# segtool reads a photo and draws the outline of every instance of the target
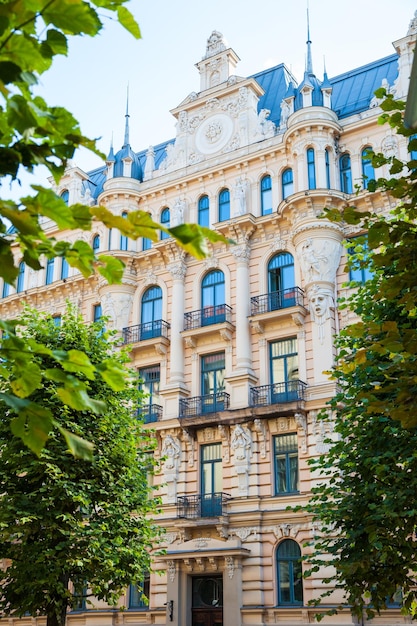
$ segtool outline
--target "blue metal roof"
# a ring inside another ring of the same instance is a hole
[[[381,87],[382,82],[385,77],[390,85],[394,85],[393,84],[398,75],[398,55],[394,54],[387,57],[345,73],[330,79],[330,82],[333,88],[332,95],[332,108],[340,119],[367,110],[376,90]]]
[[[260,99],[258,105],[258,112],[263,109],[267,109],[271,111],[269,119],[279,126],[281,111],[281,103],[286,94],[288,87],[291,82],[296,86],[296,81],[284,64],[281,64],[253,75],[252,76],[264,90],[265,94]]]

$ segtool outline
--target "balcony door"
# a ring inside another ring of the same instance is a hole
[[[161,336],[162,330],[162,292],[161,288],[157,286],[153,286],[146,290],[142,298],[141,309],[141,326],[140,339],[142,340],[149,339]]]
[[[297,399],[298,395],[299,373],[298,366],[297,341],[295,337],[270,343],[270,355],[271,377],[272,388],[271,399],[272,403],[276,403],[289,402]]]
[[[288,307],[295,305],[295,290],[294,261],[292,255],[286,252],[275,255],[270,261],[268,265],[268,292],[269,296],[268,309],[270,311]]]
[[[201,517],[217,517],[221,515],[222,511],[222,443],[215,443],[201,446]]]
[[[204,577],[193,577],[192,582],[192,626],[223,626],[223,581],[221,576],[214,576],[212,577],[206,576]]]
[[[225,354],[222,352],[203,356],[201,362],[202,413],[210,413],[224,410],[225,372]]]
[[[225,322],[225,281],[223,272],[219,270],[215,270],[207,273],[202,282],[201,296],[202,304],[202,326]]]

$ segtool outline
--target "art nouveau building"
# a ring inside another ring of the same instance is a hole
[[[216,31],[210,35],[203,59],[197,63],[201,87],[171,111],[176,120],[176,135],[173,140],[137,153],[131,148],[127,115],[124,145],[115,155],[112,149],[104,165],[88,173],[75,166],[69,168],[56,191],[70,202],[100,203],[119,216],[140,208],[165,225],[193,222],[216,229],[236,243],[211,245],[209,256],[201,262],[179,250],[171,238],[162,235],[157,244],[145,239],[134,242],[99,224],[86,236],[95,250],[120,257],[127,265],[122,285],[109,286],[97,276],[86,280],[58,259],[47,263],[43,272],[28,272],[22,263],[16,289],[4,284],[0,309],[3,317],[19,314],[23,300],[58,317],[64,311],[66,298],[78,304],[87,321],[106,314],[124,343],[131,346],[131,358],[148,396],[143,411],[157,437],[163,510],[158,521],[166,530],[166,556],[157,558],[146,585],[150,606],[145,606],[133,587],[120,602],[129,609],[116,613],[99,604],[70,614],[70,624],[172,624],[178,626],[260,626],[266,624],[305,624],[315,620],[308,602],[324,589],[320,578],[300,579],[300,559],[315,531],[307,515],[288,510],[288,506],[306,503],[314,480],[307,459],[326,450],[326,433],[316,416],[335,391],[325,372],[334,362],[333,334],[349,322],[346,312],[338,311],[337,300],[347,289],[345,240],[360,233],[320,218],[323,208],[350,204],[383,212],[395,205],[385,194],[368,192],[366,180],[375,176],[366,154],[368,148],[407,158],[407,142],[376,122],[381,111],[373,92],[382,85],[399,98],[406,98],[417,28],[416,16],[403,37],[395,42],[393,55],[333,78],[318,79],[313,71],[310,40],[304,77],[299,84],[284,64],[245,78],[236,69],[239,58]],[[374,623],[405,623],[395,606]],[[326,619],[325,624],[352,623],[348,612]],[[44,223],[47,234],[56,235],[52,223]],[[75,233],[57,235],[71,241]]]

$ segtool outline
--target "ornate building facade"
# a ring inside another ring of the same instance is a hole
[[[235,73],[238,57],[217,31],[210,35],[203,58],[196,66],[200,76],[200,91],[191,93],[171,112],[176,120],[176,138],[138,153],[130,147],[128,113],[123,147],[115,154],[112,148],[105,164],[90,173],[71,165],[55,191],[71,203],[102,204],[119,216],[140,208],[165,225],[193,222],[216,229],[235,243],[211,245],[208,257],[201,262],[185,254],[164,233],[156,244],[144,239],[134,242],[98,223],[90,234],[56,233],[53,224],[45,221],[46,234],[70,241],[84,236],[96,250],[122,258],[127,268],[121,285],[110,286],[96,276],[86,279],[58,259],[46,263],[44,271],[31,272],[21,263],[16,288],[4,284],[0,307],[2,317],[16,316],[25,302],[59,318],[68,299],[77,304],[88,321],[105,314],[131,352],[131,359],[147,395],[143,412],[158,441],[162,510],[158,521],[165,529],[165,556],[155,557],[154,568],[144,582],[149,606],[133,586],[120,601],[127,610],[116,612],[98,603],[70,614],[70,624],[172,624],[176,626],[258,626],[277,623],[298,625],[314,621],[314,611],[307,603],[325,588],[318,574],[302,580],[300,558],[316,531],[307,515],[287,509],[306,502],[315,479],[307,465],[310,457],[326,451],[326,438],[332,434],[316,417],[335,390],[326,373],[334,361],[333,335],[349,322],[348,313],[338,310],[337,299],[348,291],[344,240],[360,233],[320,218],[324,207],[356,206],[386,212],[395,205],[385,194],[367,192],[367,179],[387,174],[382,168],[375,173],[366,155],[368,148],[407,158],[407,142],[376,122],[381,111],[373,92],[383,85],[398,98],[406,99],[417,29],[416,16],[402,38],[395,42],[393,55],[333,78],[314,75],[309,40],[305,74],[300,84],[283,64],[246,78]],[[395,606],[374,623],[406,623]],[[348,611],[325,620],[325,624],[353,623]],[[19,620],[32,625],[37,617]]]

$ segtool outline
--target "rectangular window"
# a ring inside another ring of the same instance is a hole
[[[143,581],[138,585],[130,585],[129,590],[129,609],[144,609],[148,608],[149,604],[150,588],[150,576],[146,575]]]
[[[69,272],[69,266],[68,261],[64,258],[62,258],[61,265],[61,279],[63,280],[68,278]]]
[[[93,320],[94,322],[98,322],[101,319],[102,315],[102,308],[101,304],[95,304],[93,308]]]
[[[53,258],[47,260],[45,285],[48,285],[52,283],[54,278],[54,260]]]
[[[160,405],[161,401],[159,393],[160,393],[160,364],[139,369],[140,389],[144,394],[139,412],[143,415],[145,423],[157,422],[160,411]]]
[[[209,444],[201,446],[201,517],[216,517],[222,514],[222,444],[220,443]]]
[[[273,403],[290,402],[297,399],[298,395],[299,379],[297,343],[297,339],[295,337],[273,342],[270,343],[270,357],[271,379],[272,386],[271,399]]]
[[[202,404],[202,412],[214,412],[224,410],[225,372],[225,352],[219,353],[203,356],[201,360],[201,382]]]
[[[275,495],[281,495],[289,493],[297,493],[299,490],[298,452],[297,439],[297,435],[294,433],[292,434],[279,435],[274,437],[274,462],[275,484]]]
[[[352,245],[348,248],[348,257],[352,257],[355,256],[355,259],[351,258],[349,260],[349,280],[363,284],[365,282],[373,277],[372,271],[366,266],[368,253],[368,244],[365,236],[357,237],[357,243],[353,240],[351,241]]]

